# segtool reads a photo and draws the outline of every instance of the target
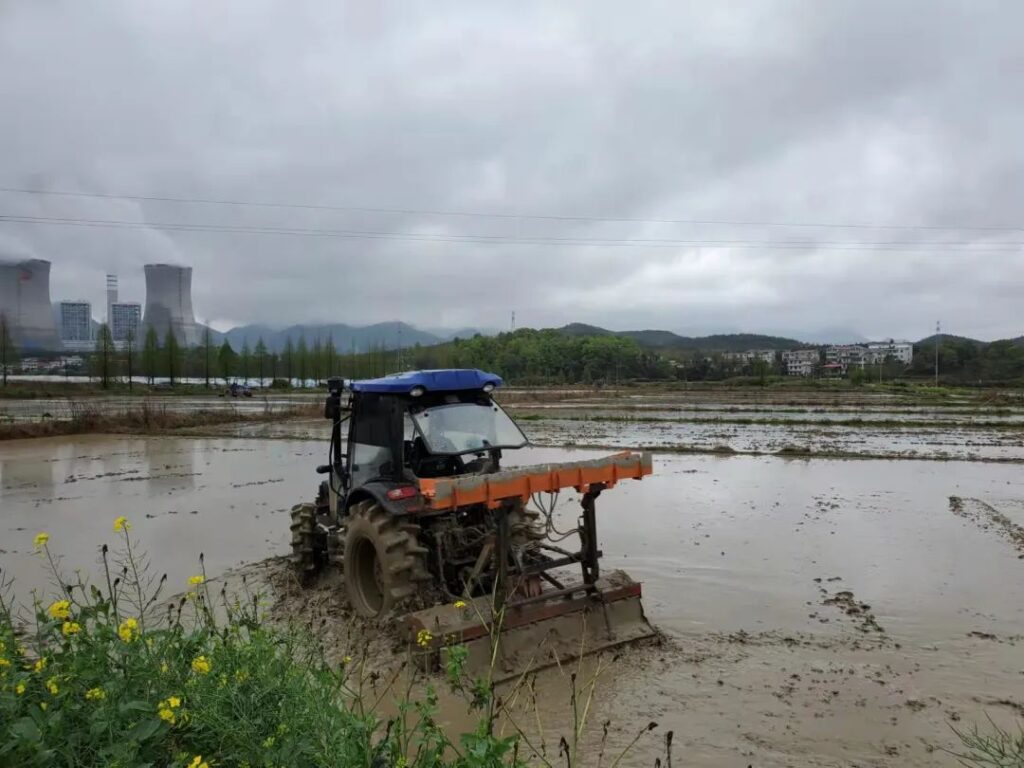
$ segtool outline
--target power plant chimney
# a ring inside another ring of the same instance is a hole
[[[184,346],[195,346],[198,342],[198,335],[192,306],[191,293],[192,267],[164,264],[149,264],[144,267],[146,286],[146,302],[143,320],[144,334],[151,327],[155,329],[161,342],[169,330],[173,333],[180,344]]]
[[[14,343],[23,350],[37,350],[54,351],[60,349],[50,298],[49,280],[50,261],[38,259],[0,259],[0,312],[6,319]]]

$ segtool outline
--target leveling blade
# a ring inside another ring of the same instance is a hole
[[[441,605],[408,614],[405,618],[406,633],[422,669],[432,671],[444,668],[448,648],[461,644],[469,650],[465,671],[472,676],[488,676],[496,683],[536,670],[654,636],[656,632],[646,619],[641,600],[641,586],[622,571],[612,571],[591,585],[579,584],[532,598],[509,601],[503,609],[495,610],[490,596],[464,601],[465,606]]]

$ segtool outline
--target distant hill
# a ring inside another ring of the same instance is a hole
[[[252,349],[261,337],[268,349],[275,352],[281,352],[289,339],[296,345],[303,337],[310,346],[318,338],[322,343],[330,339],[339,353],[365,352],[372,348],[396,349],[400,346],[411,347],[417,344],[432,345],[440,343],[446,339],[402,322],[394,321],[364,326],[352,326],[345,324],[308,324],[294,325],[280,330],[261,325],[250,325],[233,328],[224,334],[234,350],[239,350],[246,342]]]
[[[595,326],[581,323],[573,323],[558,329],[561,334],[576,336],[614,335],[632,339],[642,346],[660,350],[694,350],[734,352],[756,349],[789,349],[804,346],[802,342],[790,338],[747,333],[729,334],[718,334],[701,337],[689,337],[663,330],[612,331]]]
[[[938,335],[943,343],[964,343],[979,346],[984,346],[990,343],[972,338],[943,333]],[[936,334],[933,334],[914,343],[915,346],[934,346],[936,341]]]

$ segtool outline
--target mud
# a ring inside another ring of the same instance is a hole
[[[945,749],[956,747],[949,723],[1013,723],[1024,700],[1024,592],[1019,549],[990,509],[1014,526],[1024,522],[1024,479],[1018,466],[987,461],[834,460],[743,455],[659,454],[652,478],[622,483],[597,501],[604,568],[621,568],[644,583],[646,614],[662,632],[661,641],[588,663],[578,680],[602,666],[584,739],[596,751],[600,746],[603,722],[611,720],[604,752],[612,757],[652,721],[657,723],[621,764],[650,765],[665,752],[665,733],[671,729],[676,763],[709,766],[957,766]],[[0,444],[0,568],[16,579],[15,594],[23,603],[49,580],[31,545],[35,532],[46,529],[68,565],[90,567],[102,542],[113,542],[112,518],[126,515],[156,571],[183,590],[203,551],[208,574],[229,586],[265,586],[274,620],[304,623],[324,639],[335,659],[353,654],[383,681],[400,672],[406,657],[387,628],[351,617],[337,578],[326,578],[309,590],[298,587],[285,563],[290,505],[312,495],[325,450],[322,421],[230,426],[234,437],[152,437],[98,436],[22,441]],[[559,735],[572,733],[569,672],[556,669],[537,675],[535,689],[511,692],[513,717],[556,763]],[[598,455],[590,451],[539,446],[506,456],[508,464],[578,460]],[[454,729],[471,723],[460,699],[442,700],[442,719]],[[576,499],[567,493],[556,512],[564,523],[577,515]],[[657,425],[633,425],[640,435],[657,431]],[[959,514],[950,514],[951,496],[962,500]]]
[[[1007,516],[986,502],[976,499],[963,499],[958,496],[950,496],[949,501],[950,510],[955,514],[973,521],[983,529],[993,531],[1008,541],[1020,553],[1019,558],[1024,560],[1024,526],[1015,523]]]

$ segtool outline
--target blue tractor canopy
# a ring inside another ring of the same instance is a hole
[[[469,391],[473,390],[489,392],[503,384],[502,379],[498,375],[475,369],[437,369],[406,372],[373,379],[352,381],[350,387],[353,392],[401,395],[420,395],[428,393]]]

